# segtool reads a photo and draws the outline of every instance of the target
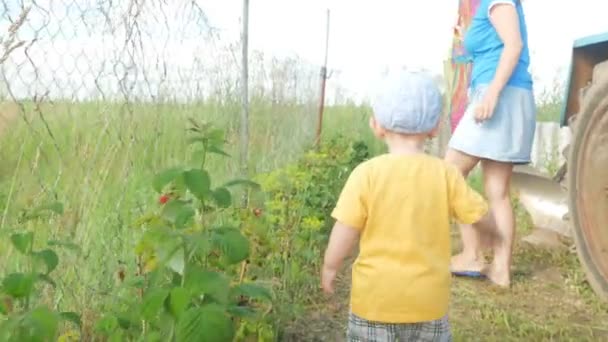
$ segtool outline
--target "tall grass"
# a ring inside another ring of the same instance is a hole
[[[0,138],[0,207],[3,225],[1,233],[16,225],[20,209],[52,199],[58,199],[65,204],[66,210],[62,217],[34,229],[43,236],[72,240],[83,249],[80,255],[62,254],[62,266],[59,276],[61,287],[70,291],[55,297],[59,304],[75,309],[86,307],[94,310],[104,297],[111,294],[115,273],[122,263],[130,263],[136,233],[130,225],[147,207],[157,203],[150,183],[154,172],[166,167],[189,164],[186,127],[189,116],[203,119],[227,130],[229,153],[238,157],[238,115],[240,108],[238,102],[210,102],[194,104],[115,104],[107,102],[24,104],[23,117],[11,125]],[[252,174],[269,171],[294,159],[313,143],[316,124],[316,111],[310,106],[291,104],[276,104],[253,98],[250,128],[250,170]],[[368,112],[363,108],[351,106],[327,109],[324,129],[327,136],[338,133],[354,137],[371,137],[367,128]],[[217,181],[237,175],[239,171],[238,158],[210,160]],[[0,263],[10,270],[22,267],[4,237],[0,240]]]
[[[551,88],[545,89],[540,95],[537,100],[537,121],[542,122],[559,122],[564,108],[565,94],[565,89],[562,83],[556,81]]]

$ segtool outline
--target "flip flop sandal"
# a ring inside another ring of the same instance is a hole
[[[465,277],[479,279],[485,279],[486,275],[479,271],[451,271],[452,275],[456,276],[457,277]]]

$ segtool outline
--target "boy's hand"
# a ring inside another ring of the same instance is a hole
[[[342,263],[354,246],[359,236],[359,231],[353,228],[339,222],[336,222],[330,235],[328,247],[327,248],[325,254],[323,266],[321,273],[321,286],[324,292],[328,294],[333,294],[334,290],[334,283],[338,270],[340,270]]]
[[[323,290],[326,294],[330,295],[334,293],[334,283],[337,273],[337,271],[328,267],[324,266],[322,270],[321,279],[321,286]]]

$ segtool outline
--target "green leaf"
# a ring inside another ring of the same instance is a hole
[[[204,149],[200,149],[192,152],[192,160],[197,162],[198,163],[199,163],[204,160],[204,159],[206,156],[206,152]]]
[[[239,296],[243,296],[248,297],[254,299],[259,299],[268,301],[272,301],[272,295],[270,291],[266,288],[252,283],[246,283],[235,286],[232,290],[233,295]]]
[[[59,259],[57,255],[54,251],[49,249],[47,249],[34,253],[35,254],[33,255],[40,259],[44,262],[47,268],[47,270],[46,274],[48,274],[55,270],[59,262]]]
[[[224,184],[223,187],[227,187],[240,186],[250,187],[255,189],[259,189],[260,185],[257,183],[253,181],[244,179],[235,179]]]
[[[232,156],[218,147],[213,145],[211,146],[209,146],[207,150],[210,153],[212,153],[228,157],[230,157]]]
[[[231,315],[242,318],[252,318],[256,316],[256,312],[254,310],[249,307],[245,306],[229,306],[227,310]]]
[[[158,230],[155,232],[149,231],[146,237],[151,242],[153,241],[155,253],[159,264],[170,269],[171,270],[180,274],[183,274],[185,265],[185,256],[182,238],[171,232],[162,233]]]
[[[183,174],[180,173],[180,174],[174,181],[172,185],[172,189],[173,189],[175,194],[179,197],[181,197],[186,194],[187,190],[187,187],[184,179]]]
[[[210,297],[220,303],[227,303],[229,298],[230,284],[229,279],[222,274],[211,271],[205,271],[198,269],[191,269],[188,274],[185,286],[190,290],[193,295],[205,295]]]
[[[82,325],[81,319],[80,315],[74,312],[61,312],[60,315],[61,318],[66,321],[70,322],[74,324],[80,328]]]
[[[160,312],[166,299],[169,294],[168,290],[160,288],[155,288],[147,292],[143,300],[141,309],[142,315],[146,320],[150,320],[156,317]]]
[[[32,249],[33,241],[34,236],[32,232],[26,232],[24,233],[17,233],[10,236],[13,246],[20,252],[24,254],[28,254]]]
[[[107,342],[124,342],[125,340],[125,339],[123,331],[118,329],[109,334]]]
[[[216,233],[216,240],[223,253],[223,255],[228,263],[233,264],[240,262],[246,259],[249,255],[249,240],[239,231],[235,229],[230,229],[232,230],[227,230],[220,233]]]
[[[192,169],[187,171],[184,171],[183,175],[185,183],[190,192],[198,198],[199,200],[204,201],[209,194],[210,190],[210,183],[211,183],[209,174],[205,170],[199,169]]]
[[[179,229],[183,228],[194,216],[195,212],[189,204],[183,201],[179,200],[174,200],[167,203],[163,208],[162,215],[166,219],[175,225]]]
[[[180,175],[183,170],[180,168],[171,168],[161,172],[154,176],[153,183],[153,187],[156,192],[161,193],[167,184],[171,183],[173,181]]]
[[[161,342],[163,341],[162,336],[160,332],[152,331],[146,333],[146,335],[142,335],[138,341],[147,342]]]
[[[199,234],[191,235],[186,242],[188,246],[188,250],[194,255],[199,255],[208,254],[213,247],[210,240],[208,235],[204,233]]]
[[[40,307],[33,310],[26,316],[26,320],[29,324],[25,323],[30,327],[30,336],[39,338],[34,338],[31,340],[37,340],[41,338],[40,340],[49,340],[55,337],[58,327],[59,323],[59,319],[58,315],[54,312],[45,307]]]
[[[185,263],[185,258],[184,249],[180,247],[179,249],[178,249],[171,255],[166,264],[167,267],[180,275],[184,275]]]
[[[14,298],[23,298],[28,297],[32,293],[34,286],[36,276],[32,274],[12,273],[4,278],[2,284],[3,292]]]
[[[234,334],[234,328],[230,319],[222,308],[216,305],[208,305],[198,308],[192,308],[185,312],[178,323],[176,331],[176,336],[178,341],[194,341],[219,342],[232,341]]]
[[[194,118],[190,117],[187,120],[190,122],[191,126],[189,129],[196,132],[200,132],[202,127],[201,126]],[[201,124],[206,127],[207,124],[203,124],[205,123]]]
[[[99,333],[105,335],[109,335],[117,329],[119,325],[118,320],[114,315],[104,315],[95,325],[95,330]]]
[[[138,328],[140,325],[140,317],[135,314],[134,313],[129,311],[130,312],[124,312],[116,314],[116,317],[120,328],[124,330],[130,330],[128,329]]]
[[[230,192],[227,188],[223,187],[221,187],[213,191],[213,197],[218,206],[224,208],[229,208],[232,203],[232,197]]]
[[[207,138],[212,141],[216,143],[220,143],[224,141],[224,132],[222,129],[216,128],[215,129],[211,129],[206,135]]]
[[[190,296],[189,291],[182,287],[176,287],[171,290],[169,302],[169,306],[171,314],[178,319],[185,310],[188,306],[190,302]]]

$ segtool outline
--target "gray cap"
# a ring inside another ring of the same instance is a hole
[[[428,133],[435,128],[441,115],[443,98],[435,81],[428,73],[420,71],[411,71],[402,70],[384,77],[378,89],[378,94],[372,106],[376,120],[380,126],[392,132],[408,134]]]

